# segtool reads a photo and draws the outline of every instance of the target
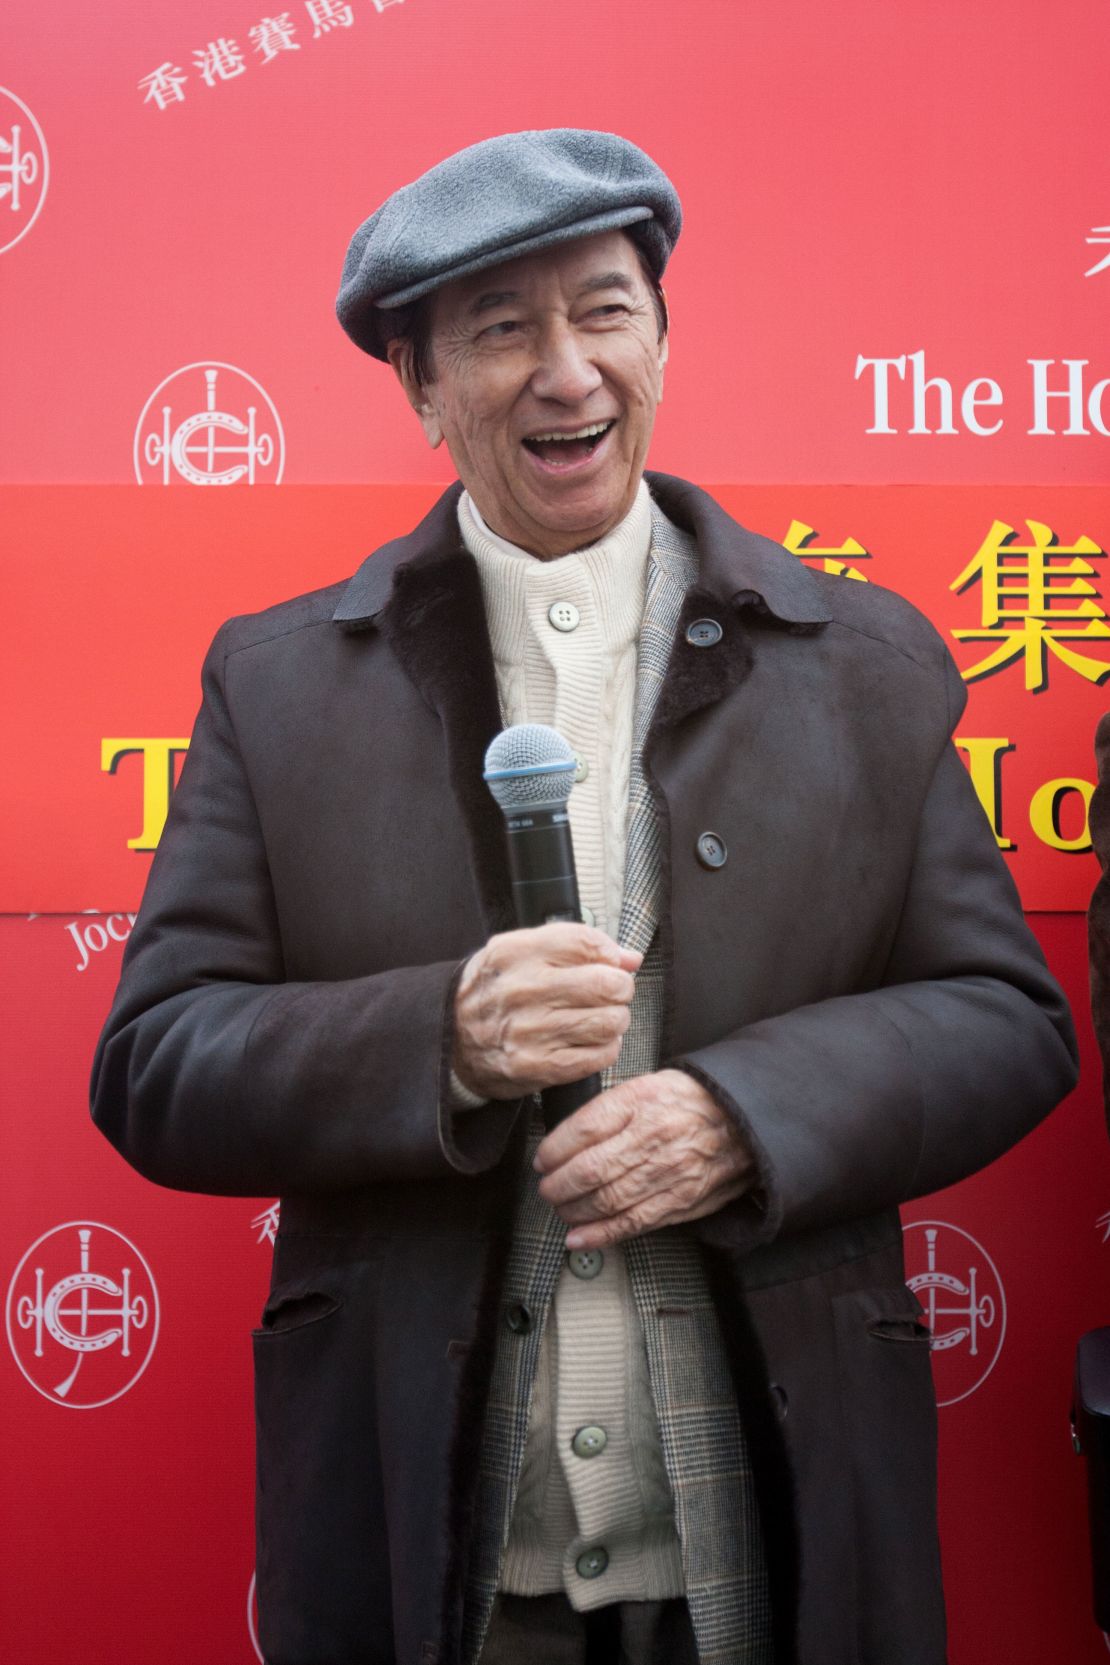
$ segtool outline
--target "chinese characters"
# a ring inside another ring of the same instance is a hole
[[[221,83],[237,79],[246,73],[251,61],[235,37],[219,36],[193,51],[192,72],[210,89]],[[247,38],[260,63],[267,64],[287,53],[301,51],[302,43],[296,39],[298,24],[288,9],[275,16],[264,17],[248,28]],[[190,73],[168,59],[156,69],[139,79],[138,88],[145,93],[143,103],[151,103],[160,111],[185,102]],[[338,30],[353,28],[356,18],[354,0],[302,0],[306,22],[312,26],[311,41]],[[368,0],[375,12],[380,14],[405,0]]]

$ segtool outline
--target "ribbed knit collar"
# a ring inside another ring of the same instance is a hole
[[[498,661],[520,661],[531,616],[558,600],[571,600],[582,609],[584,601],[595,617],[601,651],[614,652],[637,638],[642,620],[648,556],[651,544],[651,499],[646,484],[641,480],[629,514],[600,541],[583,549],[552,560],[542,560],[503,539],[488,527],[465,490],[458,502],[458,521],[463,542],[478,564],[494,656]]]

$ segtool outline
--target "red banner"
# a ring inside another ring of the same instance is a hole
[[[377,544],[411,527],[436,494],[432,487],[297,487],[227,493],[142,491],[134,487],[6,488],[0,502],[13,535],[0,671],[12,720],[7,767],[20,791],[0,844],[0,905],[10,911],[135,910],[196,711],[199,664],[222,618],[347,576]],[[1105,492],[1080,487],[725,487],[712,488],[727,508],[750,527],[784,542],[799,560],[848,582],[878,582],[906,596],[932,618],[967,678],[969,700],[956,739],[1029,910],[1084,910],[1097,872],[1087,828],[1095,726],[1109,699],[1110,633],[1102,582],[1110,519]]]

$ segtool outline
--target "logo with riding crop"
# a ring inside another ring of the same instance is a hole
[[[137,1248],[113,1228],[90,1220],[61,1224],[38,1239],[22,1257],[9,1286],[6,1309],[7,1332],[10,1348],[23,1375],[43,1397],[69,1408],[96,1408],[118,1399],[132,1387],[146,1368],[155,1347],[159,1325],[159,1302],[151,1270]]]
[[[1006,1299],[998,1269],[984,1247],[967,1232],[946,1222],[927,1220],[906,1224],[904,1232],[908,1287],[919,1297],[930,1329],[933,1369],[938,1405],[951,1405],[967,1397],[981,1386],[998,1361],[1006,1329]]]
[[[153,392],[143,408],[135,432],[133,450],[135,474],[140,484],[172,485],[179,482],[205,487],[280,483],[284,469],[285,447],[281,422],[272,400],[257,381],[232,365],[213,361],[190,364],[168,376]]]
[[[23,239],[39,216],[46,194],[49,176],[49,161],[44,135],[33,113],[16,95],[0,86],[0,253],[6,252]]]

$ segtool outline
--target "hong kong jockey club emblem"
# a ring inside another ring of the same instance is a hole
[[[155,389],[143,408],[135,432],[133,454],[136,477],[140,484],[215,486],[277,484],[282,478],[285,456],[284,436],[277,410],[262,386],[246,373],[229,364],[212,361],[188,365],[170,375]]]
[[[32,112],[14,93],[0,87],[0,254],[15,246],[28,232],[40,213],[47,189],[49,174],[48,154],[42,130]]]
[[[153,1352],[159,1327],[159,1301],[150,1268],[135,1246],[113,1228],[89,1220],[60,1225],[39,1238],[23,1256],[9,1285],[6,1309],[7,1337],[20,1371],[37,1391],[56,1404],[81,1410],[106,1405],[126,1393],[144,1372]]]
[[[962,1229],[942,1221],[924,1220],[904,1225],[907,1284],[922,1304],[930,1330],[934,1379],[939,1406],[954,1404],[973,1393],[993,1370],[1002,1348],[1006,1325],[1006,1297],[996,1265],[981,1244]]]

